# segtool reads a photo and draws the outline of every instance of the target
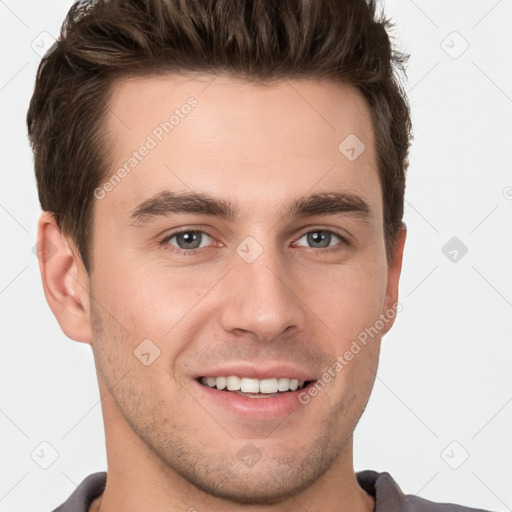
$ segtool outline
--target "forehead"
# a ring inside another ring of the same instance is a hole
[[[106,120],[108,144],[110,148],[110,180],[112,184],[98,208],[112,211],[125,219],[139,203],[163,190],[204,192],[244,204],[247,211],[275,211],[276,202],[285,202],[290,195],[299,196],[309,192],[348,191],[364,196],[380,210],[381,193],[377,170],[371,114],[364,99],[357,89],[347,85],[324,80],[298,79],[261,84],[252,83],[239,78],[221,76],[168,74],[159,76],[122,80],[115,83],[108,104]]]

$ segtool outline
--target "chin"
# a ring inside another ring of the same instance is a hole
[[[208,458],[202,461],[197,460],[195,465],[182,465],[183,461],[179,462],[181,467],[174,469],[194,486],[207,494],[223,500],[241,505],[275,505],[297,495],[315,483],[334,463],[339,451],[324,443],[318,443],[313,447],[301,453],[293,450],[287,455],[270,454],[271,459],[265,454],[251,467],[246,466],[230,457],[225,453],[220,456]],[[198,471],[198,467],[202,467],[202,471]]]
[[[316,480],[316,476],[305,480],[297,476],[295,471],[291,474],[282,473],[280,478],[273,478],[263,467],[263,471],[259,471],[250,475],[251,469],[247,469],[244,473],[228,479],[217,473],[210,479],[211,473],[199,481],[190,481],[198,489],[210,495],[223,500],[241,505],[273,505],[278,504],[298,494],[307,488]]]

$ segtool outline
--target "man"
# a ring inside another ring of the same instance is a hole
[[[374,2],[330,0],[289,1],[147,0],[79,2],[70,10],[58,42],[42,60],[27,119],[42,210],[38,226],[39,261],[46,299],[67,337],[92,345],[104,415],[108,470],[90,475],[56,511],[274,511],[409,511],[476,510],[404,495],[389,473],[353,470],[352,435],[371,393],[378,364],[381,337],[392,327],[399,306],[398,288],[406,231],[402,216],[410,132],[409,108],[396,74],[406,57],[391,50],[386,19],[376,17]]]

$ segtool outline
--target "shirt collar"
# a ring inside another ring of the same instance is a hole
[[[412,510],[412,504],[410,507],[406,497],[389,473],[385,472],[380,473],[373,470],[364,470],[356,473],[356,478],[361,488],[375,498],[376,505],[373,512],[407,512]],[[103,492],[106,484],[107,472],[98,472],[88,476],[76,489],[66,504],[73,505],[73,508],[64,508],[60,510],[64,511],[75,509],[87,511],[90,503]]]
[[[373,470],[364,470],[356,473],[356,478],[361,488],[374,497],[376,504],[374,512],[407,512],[412,510],[412,504],[410,507],[406,497],[403,493],[398,485],[388,472],[383,472],[380,473]]]

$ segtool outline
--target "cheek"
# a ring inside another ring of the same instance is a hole
[[[336,340],[337,348],[341,350],[362,331],[374,325],[382,311],[385,296],[386,280],[385,268],[381,265],[368,262],[368,264],[348,267],[341,266],[336,269],[327,269],[324,275],[320,274],[315,277],[316,286],[303,287],[301,292],[305,302],[310,306],[317,316],[330,330],[332,335]]]
[[[332,271],[322,279],[323,285],[321,292],[317,289],[314,295],[310,293],[307,300],[321,321],[320,325],[328,326],[328,331],[321,327],[329,336],[324,340],[332,359],[327,369],[334,375],[333,385],[329,385],[325,397],[335,411],[341,406],[355,418],[362,412],[372,388],[377,370],[380,350],[380,341],[383,331],[379,321],[385,295],[386,275],[384,266],[369,262],[360,266],[353,266]],[[324,374],[326,382],[330,376]]]
[[[203,279],[200,273],[193,275],[181,270],[165,268],[160,264],[147,264],[119,259],[116,266],[105,265],[96,275],[98,294],[98,302],[122,325],[136,338],[147,337],[163,338],[176,325],[185,318],[213,284],[209,284],[209,279]]]

